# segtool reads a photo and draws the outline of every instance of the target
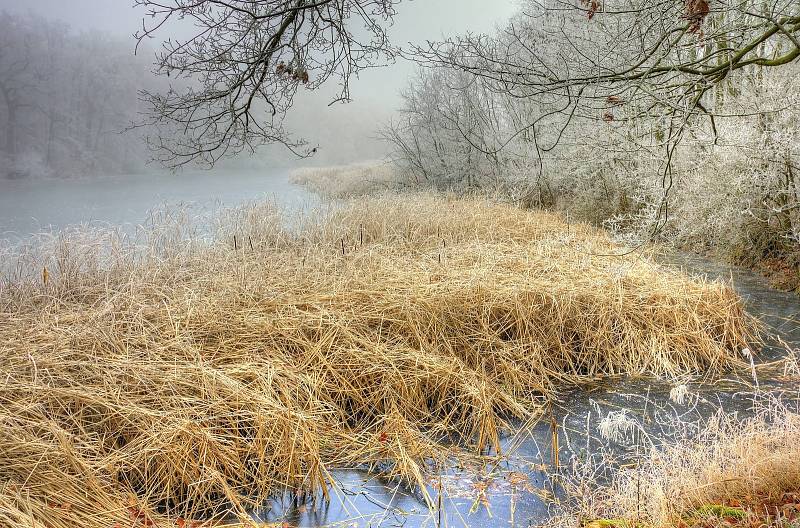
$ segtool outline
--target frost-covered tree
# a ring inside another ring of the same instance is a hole
[[[31,103],[29,96],[34,83],[33,72],[33,48],[36,44],[36,40],[31,29],[17,18],[5,13],[0,13],[0,99],[4,105],[3,136],[3,162],[9,167],[16,163],[18,155],[19,133],[23,113],[30,109]]]
[[[693,116],[710,114],[711,96],[720,85],[756,68],[782,67],[800,58],[800,4],[792,0],[736,0],[674,0],[663,2],[640,0],[528,0],[520,14],[497,36],[464,36],[416,49],[416,58],[425,63],[461,70],[483,79],[497,90],[518,97],[536,100],[543,111],[530,117],[530,126],[555,105],[563,106],[562,115],[567,120],[580,114],[593,115],[606,121],[616,119],[616,109],[623,105],[635,108],[626,118],[644,117],[666,119],[672,139],[681,135],[682,125]]]
[[[0,177],[23,177],[47,174],[55,176],[90,175],[100,173],[114,173],[138,170],[145,153],[136,138],[121,134],[141,110],[135,87],[155,86],[155,82],[147,74],[149,63],[132,55],[129,41],[122,39],[118,40],[100,33],[72,34],[61,24],[38,17],[0,14]]]
[[[418,48],[414,56],[422,66],[420,77],[407,90],[403,114],[386,136],[395,147],[394,155],[408,172],[447,181],[442,175],[469,171],[481,184],[502,180],[527,205],[565,210],[574,217],[605,225],[635,244],[657,237],[704,248],[718,248],[740,260],[757,260],[776,256],[800,263],[800,189],[797,182],[799,153],[796,138],[800,132],[800,93],[796,87],[800,54],[800,3],[787,1],[674,1],[653,3],[640,0],[583,1],[529,0],[515,17],[493,35],[468,35]],[[480,120],[468,121],[472,108],[484,108]],[[440,80],[460,78],[459,84]],[[482,160],[466,167],[466,160]]]

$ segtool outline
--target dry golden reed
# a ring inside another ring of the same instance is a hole
[[[334,199],[351,198],[372,195],[378,193],[412,187],[419,188],[421,182],[413,180],[410,175],[405,175],[396,167],[387,161],[373,161],[340,166],[324,167],[304,167],[293,170],[290,175],[291,182],[321,196]]]
[[[567,225],[560,217],[477,200],[412,195],[375,198],[333,206],[308,215],[288,218],[270,204],[254,204],[219,216],[212,231],[195,231],[179,212],[165,216],[133,240],[117,232],[61,233],[45,244],[7,257],[0,289],[0,524],[13,528],[111,528],[118,522],[173,526],[176,517],[197,518],[215,512],[242,515],[282,488],[326,494],[332,468],[360,465],[420,484],[428,463],[443,456],[442,443],[461,442],[475,450],[498,449],[498,435],[511,419],[526,419],[539,412],[544,399],[558,389],[610,374],[676,375],[691,372],[714,373],[739,364],[739,350],[755,341],[755,328],[729,284],[694,279],[665,269],[640,256],[613,258],[599,255],[617,250],[602,232],[585,225]]]

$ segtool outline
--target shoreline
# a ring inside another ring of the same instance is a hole
[[[558,215],[527,211],[481,199],[457,199],[422,194],[357,200],[302,221],[297,231],[285,231],[279,209],[266,203],[240,207],[220,217],[214,240],[202,245],[174,237],[187,226],[155,226],[148,246],[104,253],[90,240],[63,240],[55,247],[23,258],[28,273],[1,288],[3,367],[8,380],[0,389],[3,412],[0,452],[17,454],[4,465],[7,478],[29,494],[23,507],[17,494],[0,498],[56,526],[104,527],[120,521],[116,512],[132,507],[159,526],[174,524],[174,517],[196,518],[226,497],[233,515],[242,515],[283,487],[327,497],[328,468],[362,466],[419,488],[429,505],[436,504],[424,488],[429,464],[455,453],[454,440],[470,452],[499,451],[501,435],[512,417],[524,420],[541,414],[555,391],[598,377],[617,374],[672,376],[692,373],[717,374],[746,367],[738,351],[759,341],[757,324],[744,312],[739,297],[725,284],[686,276],[639,257],[612,261],[592,256],[615,248],[604,232],[584,224],[565,225]],[[74,506],[65,511],[47,508],[54,495]],[[102,511],[85,502],[86,482]],[[68,460],[84,469],[72,474],[62,469]],[[36,459],[47,462],[34,475],[29,472]],[[129,494],[136,496],[135,506],[122,506]],[[165,513],[158,504],[173,504]]]

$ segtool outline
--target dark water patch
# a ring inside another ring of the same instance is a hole
[[[795,293],[782,291],[771,288],[767,279],[747,269],[714,261],[695,255],[683,253],[666,255],[663,259],[668,265],[692,275],[705,277],[711,279],[730,280],[739,295],[743,298],[747,311],[764,322],[771,334],[780,338],[791,347],[800,347],[800,297]],[[769,358],[773,358],[785,349],[771,347],[764,351]]]

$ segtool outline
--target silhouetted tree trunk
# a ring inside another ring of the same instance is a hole
[[[13,90],[4,85],[0,85],[0,93],[2,93],[5,104],[7,108],[5,129],[6,131],[4,150],[8,158],[11,162],[15,161],[16,157],[17,132],[18,126],[18,111],[17,102],[13,94]]]

